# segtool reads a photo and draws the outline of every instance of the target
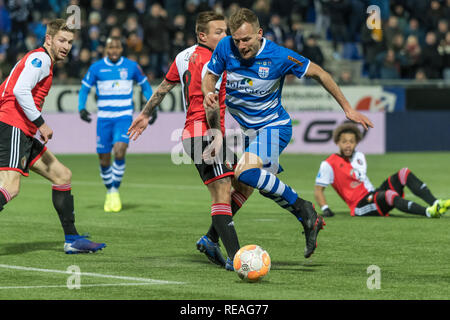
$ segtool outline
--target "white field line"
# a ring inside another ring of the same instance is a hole
[[[133,286],[154,285],[154,283],[144,282],[146,283],[129,283],[107,284],[79,284],[80,288],[83,287],[101,287],[122,286]],[[9,289],[31,289],[52,288],[66,288],[67,290],[68,286],[66,285],[40,285],[36,286],[7,286],[1,287],[0,285],[0,290]]]
[[[88,276],[92,277],[105,278],[136,281],[152,284],[186,284],[183,282],[169,281],[163,280],[159,280],[147,278],[132,277],[124,276],[118,276],[101,274],[97,273],[81,272],[76,274],[80,276]],[[56,273],[70,275],[74,273],[66,271],[61,270],[45,269],[29,267],[0,264],[0,268],[9,269],[19,270],[24,271],[31,271],[49,273]]]

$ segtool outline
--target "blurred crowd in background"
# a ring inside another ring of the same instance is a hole
[[[55,82],[63,83],[82,78],[91,64],[102,57],[105,41],[108,36],[122,36],[126,56],[138,62],[151,81],[162,78],[176,55],[182,50],[196,43],[195,28],[196,13],[206,10],[214,10],[229,16],[240,7],[251,8],[257,13],[266,38],[296,51],[323,66],[350,60],[362,62],[359,76],[371,79],[450,79],[450,0],[246,0],[114,0],[0,0],[0,81],[4,80],[18,59],[27,52],[42,45],[45,35],[46,23],[53,18],[70,16],[66,11],[68,6],[77,4],[81,9],[81,31],[77,32],[68,64],[59,64],[54,67]],[[371,5],[378,5],[382,25],[382,29],[369,29],[366,24],[367,8]],[[338,75],[341,84],[351,84],[351,75],[344,72]],[[332,55],[328,56],[323,53],[325,44],[332,49]]]

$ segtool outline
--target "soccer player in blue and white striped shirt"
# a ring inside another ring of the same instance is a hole
[[[202,82],[202,90],[205,97],[204,103],[210,127],[215,129],[220,128],[220,118],[217,95],[214,91],[214,86],[222,73],[227,71],[226,94],[226,106],[233,117],[239,123],[245,134],[245,150],[235,170],[235,176],[241,182],[259,190],[262,195],[273,200],[282,207],[294,214],[304,227],[306,242],[304,256],[307,258],[314,252],[318,233],[324,224],[322,217],[318,216],[311,203],[299,197],[295,190],[281,181],[276,174],[282,171],[278,161],[279,155],[291,140],[292,126],[290,117],[281,104],[281,93],[285,76],[292,73],[299,78],[306,76],[314,78],[333,96],[343,109],[348,119],[360,123],[366,128],[372,125],[369,119],[352,108],[330,75],[308,59],[263,37],[263,33],[256,15],[250,9],[242,8],[232,15],[229,20],[231,35],[221,40],[217,46],[208,65],[208,71]],[[222,139],[216,136],[210,150],[205,150],[204,157],[208,158],[221,148]],[[220,135],[219,130],[214,130]]]
[[[82,85],[79,94],[79,110],[81,119],[88,122],[92,121],[86,107],[87,97],[92,86],[96,86],[97,102],[98,111],[97,116],[97,152],[99,156],[101,176],[107,189],[107,193],[104,208],[105,212],[119,212],[122,206],[118,190],[125,171],[125,156],[129,140],[127,132],[132,121],[133,107],[133,86],[135,81],[141,86],[144,97],[148,100],[152,94],[152,90],[147,78],[137,63],[122,56],[123,48],[120,38],[111,37],[107,39],[105,48],[106,56],[102,59],[92,64],[82,81]],[[111,149],[114,154],[114,161],[111,167]]]

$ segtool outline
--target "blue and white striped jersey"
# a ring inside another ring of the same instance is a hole
[[[88,90],[95,85],[96,87],[98,114],[98,118],[115,118],[125,116],[132,116],[133,112],[133,81],[135,81],[145,89],[150,87],[146,76],[137,63],[122,56],[116,63],[112,63],[106,56],[104,58],[92,64],[82,81],[82,89],[87,86]],[[79,108],[82,109],[87,98],[83,97],[80,101]],[[144,94],[148,100],[151,95],[151,88],[149,93],[144,90]]]
[[[226,94],[226,104],[230,113],[244,130],[249,129],[259,129],[270,126],[286,125],[290,123],[290,117],[281,104],[281,92],[286,74],[293,74],[299,78],[303,77],[309,66],[310,60],[293,51],[264,38],[260,50],[254,58],[247,60],[241,58],[231,36],[227,36],[221,40],[217,46],[207,67],[209,71],[218,76],[227,71]]]

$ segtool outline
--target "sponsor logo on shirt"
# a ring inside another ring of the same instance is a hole
[[[42,66],[42,61],[38,58],[34,58],[36,59],[33,59],[31,63],[34,67],[39,68]]]

